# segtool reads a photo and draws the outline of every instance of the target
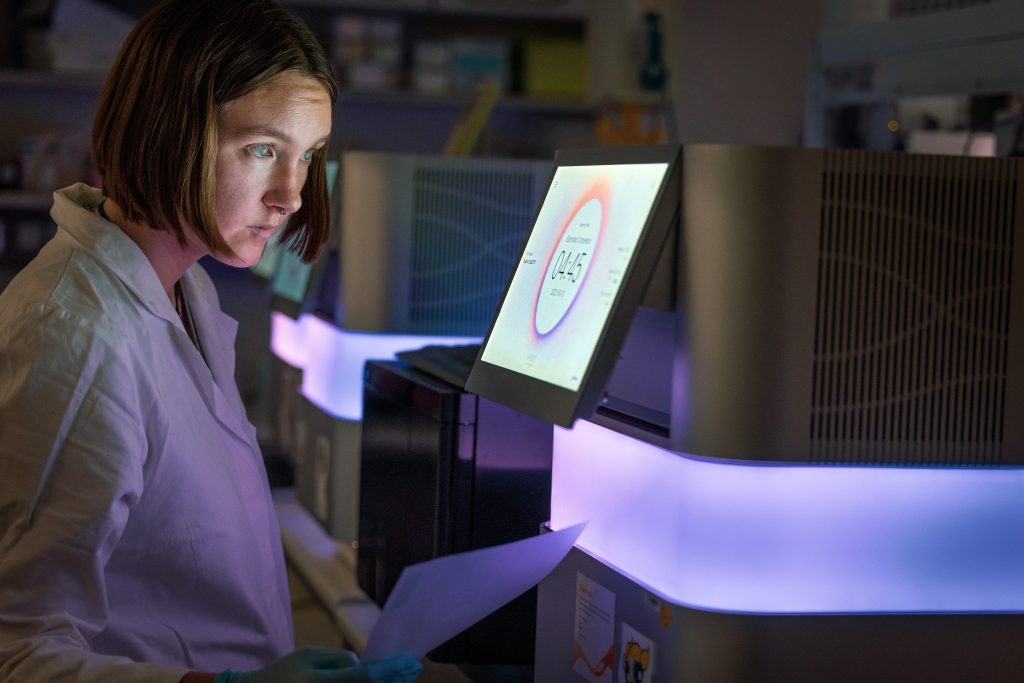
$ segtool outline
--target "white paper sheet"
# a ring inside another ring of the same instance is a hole
[[[388,598],[361,658],[369,661],[397,654],[423,657],[430,651],[520,595],[541,581],[566,556],[586,524],[578,524],[562,530],[503,545],[439,558],[405,568]]]

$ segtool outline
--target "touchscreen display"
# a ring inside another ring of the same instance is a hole
[[[299,255],[277,241],[283,233],[285,226],[282,226],[272,244],[268,244],[264,256],[273,248],[273,257],[275,261],[271,283],[271,290],[273,294],[296,304],[303,304],[313,269],[313,264],[304,263]],[[326,181],[329,192],[333,197],[339,166],[338,161],[327,161],[326,166]]]
[[[299,255],[287,249],[282,249],[276,271],[272,280],[272,293],[295,303],[302,303],[305,295],[313,264],[304,263]]]
[[[581,385],[621,284],[670,164],[663,163],[557,166],[524,252],[483,350],[481,360],[576,392]]]
[[[283,248],[277,241],[279,232],[266,246],[260,260],[251,268],[251,272],[260,277],[267,279],[272,278],[275,273],[280,254]]]

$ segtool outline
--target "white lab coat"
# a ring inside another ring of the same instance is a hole
[[[187,670],[249,670],[263,666],[293,649],[292,626],[280,538],[263,463],[234,381],[234,321],[221,312],[212,282],[197,263],[181,280],[209,367],[188,337],[146,257],[120,229],[91,212],[101,198],[99,191],[80,184],[56,192],[52,214],[59,232],[0,295],[0,681],[177,682]]]

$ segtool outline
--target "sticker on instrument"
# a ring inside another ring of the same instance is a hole
[[[574,632],[574,647],[572,669],[590,683],[611,683],[613,679],[614,655],[614,624],[615,596],[613,592],[593,581],[581,573],[577,572]]]

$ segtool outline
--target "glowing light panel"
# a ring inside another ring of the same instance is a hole
[[[415,349],[428,345],[449,345],[478,344],[482,339],[478,337],[447,337],[366,333],[343,330],[312,315],[303,315],[304,341],[308,356],[302,381],[301,394],[321,410],[335,417],[357,421],[362,420],[363,369],[367,360],[393,359],[397,352]]]
[[[277,357],[292,366],[300,369],[305,366],[307,354],[305,344],[305,338],[304,319],[310,316],[303,316],[296,320],[283,313],[276,311],[271,311],[271,332],[270,345],[272,353]]]
[[[753,613],[851,613],[1024,612],[1024,469],[896,468],[742,464],[701,460],[661,449],[581,420],[570,430],[554,428],[552,527],[558,530],[587,519],[591,522],[575,544],[674,603],[712,610]]]

